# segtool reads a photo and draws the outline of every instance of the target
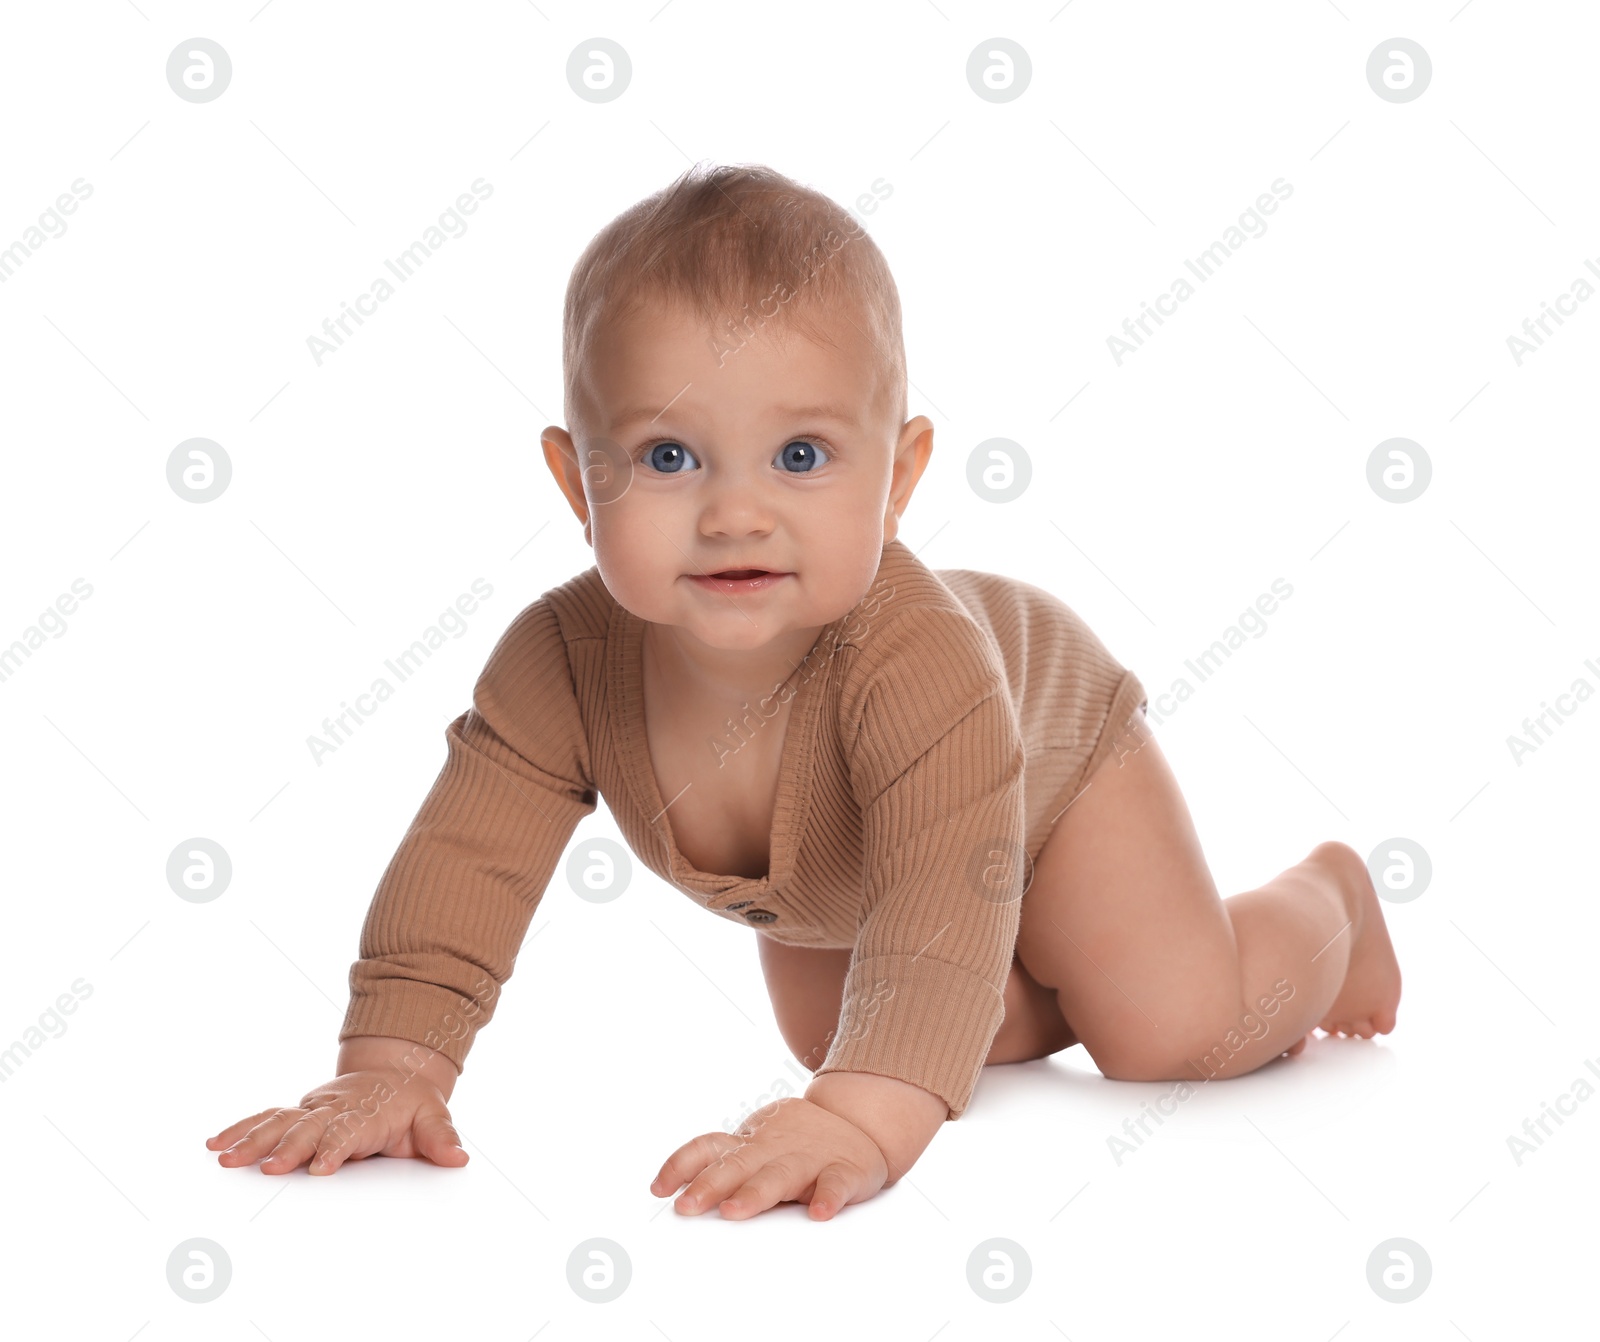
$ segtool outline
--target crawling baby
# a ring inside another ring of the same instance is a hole
[[[1401,977],[1366,863],[1348,844],[1328,841],[1260,888],[1220,899],[1180,790],[1144,717],[1145,689],[1066,603],[1036,586],[992,573],[925,567],[897,530],[934,445],[930,419],[909,415],[899,296],[883,255],[848,210],[769,168],[699,166],[613,220],[586,248],[569,281],[564,314],[565,428],[544,430],[544,457],[594,551],[595,565],[528,604],[494,647],[466,710],[446,727],[447,760],[382,877],[362,930],[334,1077],[297,1103],[244,1117],[207,1140],[223,1165],[324,1174],[371,1154],[468,1161],[446,1105],[577,824],[604,796],[630,848],[654,873],[713,915],[751,930],[782,1038],[813,1076],[805,1092],[764,1106],[732,1132],[703,1132],[668,1155],[650,1188],[682,1211],[745,1218],[794,1200],[820,1221],[894,1183],[970,1101],[984,1065],[1040,1058],[1080,1043],[1108,1079],[1200,1081],[1237,1076],[1302,1050],[1312,1029],[1367,1037],[1394,1029]]]

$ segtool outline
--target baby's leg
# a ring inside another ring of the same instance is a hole
[[[851,950],[789,946],[757,932],[762,969],[780,1032],[797,1059],[812,1072],[823,1064],[840,1021],[844,984],[851,958]],[[991,1064],[1037,1059],[1071,1046],[1077,1040],[1058,1008],[1056,992],[1036,982],[1014,956],[1003,992],[1005,1016],[992,1042],[985,1061]]]
[[[844,984],[852,954],[848,948],[816,948],[791,946],[758,932],[756,936],[762,969],[780,1033],[793,1054],[811,1072],[822,1066],[841,1016]]]
[[[1307,858],[1257,889],[1222,900],[1210,875],[1181,792],[1142,715],[1137,715],[1124,751],[1104,763],[1054,824],[1024,897],[1017,953],[1035,980],[1056,989],[1063,1014],[1105,1076],[1127,1080],[1208,1079],[1241,1075],[1287,1052],[1297,1052],[1314,1026],[1366,1036],[1393,1030],[1401,977],[1375,891],[1360,855],[1343,843],[1320,843]]]

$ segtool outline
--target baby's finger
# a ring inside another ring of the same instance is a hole
[[[676,1211],[686,1215],[697,1215],[717,1205],[737,1190],[772,1158],[769,1154],[771,1148],[764,1149],[749,1141],[735,1137],[727,1140],[739,1143],[724,1150],[717,1158],[710,1161],[689,1183],[675,1203]]]
[[[208,1148],[213,1149],[230,1145],[241,1136],[263,1120],[279,1111],[275,1108],[261,1111],[254,1115],[234,1122],[207,1139],[206,1144]]]
[[[650,1186],[652,1193],[661,1197],[667,1196],[698,1176],[721,1157],[745,1144],[746,1139],[718,1131],[702,1134],[686,1143],[671,1154]]]
[[[320,1109],[303,1113],[288,1129],[274,1148],[261,1163],[262,1173],[281,1174],[294,1170],[316,1153],[326,1131],[329,1111]]]
[[[355,1110],[347,1109],[339,1113],[330,1109],[326,1111],[331,1120],[325,1124],[320,1134],[312,1133],[316,1143],[307,1166],[310,1175],[324,1175],[334,1173],[346,1160],[363,1158],[381,1147],[382,1135],[364,1131],[366,1124]]]
[[[218,1155],[219,1163],[229,1167],[253,1163],[263,1152],[270,1150],[284,1131],[306,1111],[299,1109],[279,1109],[267,1111],[251,1120],[245,1120],[229,1128],[225,1135],[231,1135],[246,1123],[253,1124],[243,1136],[236,1137],[230,1145]]]
[[[854,1198],[859,1188],[857,1172],[846,1165],[835,1163],[824,1167],[816,1178],[815,1189],[809,1203],[809,1214],[813,1220],[829,1220]]]
[[[412,1123],[413,1142],[419,1153],[436,1164],[449,1167],[464,1165],[469,1158],[446,1110],[440,1107],[420,1110]]]
[[[820,1179],[814,1163],[797,1155],[785,1154],[767,1161],[721,1202],[719,1210],[724,1219],[746,1219],[783,1201],[799,1199],[804,1190]]]

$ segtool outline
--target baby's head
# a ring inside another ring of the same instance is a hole
[[[593,239],[574,267],[566,295],[563,351],[567,429],[550,425],[542,435],[546,460],[584,528],[604,584],[618,602],[648,622],[676,627],[706,644],[727,650],[761,648],[786,631],[815,629],[847,613],[866,593],[932,448],[932,423],[923,415],[907,421],[907,381],[898,292],[881,251],[848,212],[826,197],[764,167],[696,167],[666,188],[620,214]],[[787,575],[758,592],[728,594],[690,576],[753,567]]]

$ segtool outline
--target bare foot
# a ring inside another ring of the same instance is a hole
[[[1368,1038],[1394,1030],[1401,991],[1401,975],[1380,902],[1363,859],[1347,845],[1338,844],[1344,864],[1359,887],[1357,928],[1343,985],[1318,1027],[1331,1035],[1347,1035]]]

